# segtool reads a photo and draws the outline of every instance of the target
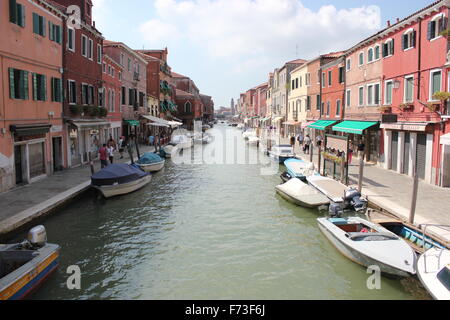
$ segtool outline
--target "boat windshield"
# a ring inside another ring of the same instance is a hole
[[[440,271],[437,276],[438,280],[450,291],[450,264],[449,264]]]

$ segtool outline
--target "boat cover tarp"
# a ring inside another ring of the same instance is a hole
[[[147,152],[149,153],[145,153],[136,163],[141,164],[150,164],[162,162],[163,160],[159,155],[151,152]]]
[[[147,175],[147,173],[133,166],[126,164],[112,164],[94,174],[91,178],[92,184],[98,186],[103,186],[128,183],[139,179]]]

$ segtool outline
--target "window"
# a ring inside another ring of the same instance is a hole
[[[359,66],[362,66],[364,63],[364,53],[362,52],[360,53],[359,54]]]
[[[68,28],[68,49],[71,51],[75,52],[75,30],[71,28]]]
[[[402,50],[406,50],[415,47],[416,37],[416,31],[412,28],[408,30],[402,35]]]
[[[298,89],[299,85],[301,88],[303,84],[302,82],[304,82],[302,80],[302,76],[300,76],[296,81],[296,85]]]
[[[394,54],[394,39],[388,39],[383,45],[383,57],[388,57]]]
[[[406,76],[404,80],[405,85],[404,92],[404,102],[413,102],[413,95],[414,81],[414,77],[412,76]]]
[[[429,100],[434,100],[433,97],[434,93],[441,91],[441,70],[432,70],[430,73],[430,96]]]
[[[102,63],[102,49],[101,45],[97,44],[97,63],[100,64]]]
[[[326,115],[329,116],[330,114],[330,103],[328,100],[327,104]]]
[[[88,85],[86,84],[81,84],[82,103],[83,105],[87,105],[88,103]]]
[[[393,81],[391,80],[385,82],[385,105],[391,105],[392,103],[393,85]]]
[[[427,35],[427,40],[432,40],[439,37],[441,32],[445,30],[447,27],[447,21],[448,19],[441,13],[432,18],[432,20],[428,22]]]
[[[39,15],[35,13],[33,13],[33,31],[34,33],[42,36],[45,37],[46,33],[46,19],[42,16]]]
[[[122,73],[123,72],[119,71],[119,80],[122,80]]]
[[[324,73],[322,73],[322,88],[324,88],[326,84],[326,74]]]
[[[111,111],[114,112],[115,112],[115,92],[116,91],[112,90],[112,94],[111,105]]]
[[[320,110],[320,108],[321,96],[320,95],[316,95],[316,110]]]
[[[126,104],[126,88],[124,87],[120,88],[122,89],[121,96],[121,104],[124,105]]]
[[[94,103],[94,88],[93,86],[89,86],[88,89],[88,103],[89,105],[93,105]]]
[[[52,101],[55,102],[62,102],[62,79],[56,78],[51,78],[51,87]]]
[[[290,81],[292,82],[291,86],[292,90],[295,89],[295,80]]]
[[[103,73],[106,73],[107,71],[106,63],[103,63]]]
[[[68,80],[68,92],[69,104],[76,104],[77,102],[76,86],[76,82],[72,80]]]
[[[349,107],[350,107],[351,101],[351,91],[349,88],[346,92],[346,106]]]
[[[325,109],[324,103],[322,101],[321,105],[320,114],[323,115],[324,115]]]
[[[50,20],[49,23],[49,39],[59,44],[63,43],[62,42],[62,27],[58,25],[53,24]]]
[[[305,80],[305,85],[308,85],[306,86],[310,85],[310,73],[306,73]]]
[[[81,43],[81,52],[82,56],[87,57],[87,37],[83,35],[82,34]]]
[[[46,101],[46,76],[40,74],[32,73],[32,78],[33,96],[33,100],[38,101]]]
[[[344,81],[344,67],[339,67],[339,83],[343,83]]]
[[[132,59],[128,58],[128,70],[130,73],[131,69],[131,60]]]
[[[123,68],[124,64],[124,54],[121,54],[120,57],[120,64]]]
[[[367,105],[373,106],[374,105],[378,105],[380,101],[380,85],[378,84],[371,84],[367,86]]]
[[[88,59],[92,60],[93,58],[93,40],[91,39],[89,39],[88,46]]]
[[[188,100],[185,104],[184,109],[185,113],[191,113],[191,104]]]
[[[373,61],[374,59],[374,50],[373,48],[369,48],[368,53],[368,63]]]
[[[111,69],[111,75],[114,79],[115,75],[115,70],[113,66]]]
[[[359,98],[358,105],[361,106],[364,104],[364,87],[359,87]]]
[[[144,107],[145,95],[144,93],[140,92],[139,93],[139,103],[140,107]]]
[[[108,75],[112,75],[111,68],[110,64],[109,66],[108,64]]]
[[[340,116],[341,102],[341,100],[337,100],[336,103],[336,116]]]
[[[99,88],[98,91],[98,102],[99,106],[103,107],[105,106],[104,95],[105,88]]]
[[[18,4],[15,0],[11,0],[9,1],[10,5],[10,22],[22,27],[25,27],[25,8],[22,4]]]
[[[307,96],[306,103],[306,109],[308,112],[311,108],[311,97],[309,96]]]
[[[9,68],[10,90],[10,98],[13,99],[19,99],[26,100],[29,98],[28,95],[28,72],[26,71],[19,70],[17,69]]]
[[[380,58],[380,46],[378,45],[376,46],[375,47],[375,60],[381,59]]]
[[[332,71],[328,71],[328,86],[331,86],[332,82]]]
[[[351,68],[351,60],[349,57],[346,61],[346,71],[349,71]]]

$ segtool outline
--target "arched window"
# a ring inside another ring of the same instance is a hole
[[[191,113],[191,107],[192,107],[190,102],[188,101],[187,101],[184,106],[184,109],[185,113]]]
[[[408,30],[403,33],[402,38],[402,50],[406,50],[415,47],[416,39],[416,32],[413,28],[409,28]]]
[[[375,60],[381,59],[380,58],[380,45],[376,45],[374,51]]]
[[[373,61],[374,59],[374,50],[373,48],[369,48],[368,53],[368,63]]]
[[[362,66],[364,63],[364,52],[360,52],[359,55],[359,66]]]
[[[394,39],[390,38],[388,40],[387,39],[383,45],[383,57],[387,57],[393,55],[394,53]]]

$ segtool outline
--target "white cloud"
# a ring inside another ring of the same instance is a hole
[[[317,11],[310,10],[297,0],[191,0],[187,1],[163,0],[156,0],[154,4],[157,17],[141,25],[140,30],[144,39],[149,45],[162,47],[167,38],[176,41],[182,39],[202,48],[214,59],[229,59],[235,61],[243,61],[242,70],[253,64],[260,65],[262,54],[266,61],[273,61],[278,57],[293,56],[298,45],[299,57],[310,58],[324,52],[345,49],[380,28],[380,9],[375,6],[364,6],[359,8],[343,9],[339,10],[332,5],[323,6]]]

